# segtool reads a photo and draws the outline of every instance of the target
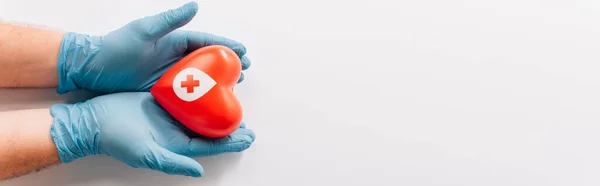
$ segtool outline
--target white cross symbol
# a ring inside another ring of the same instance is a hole
[[[205,94],[217,84],[215,80],[211,78],[208,74],[198,69],[194,68],[186,68],[178,73],[175,77],[172,84],[174,91],[178,98],[185,101],[190,102],[196,100]]]

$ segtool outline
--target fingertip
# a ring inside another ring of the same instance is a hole
[[[237,55],[240,56],[244,56],[246,54],[247,50],[245,46],[241,43],[236,41],[236,48],[235,46],[237,53]]]
[[[189,14],[193,14],[195,15],[198,11],[198,6],[197,2],[193,1],[192,1],[190,2],[189,2],[183,5],[181,8],[182,9],[187,13]]]
[[[254,142],[256,137],[254,131],[247,129],[239,129],[231,135],[236,135],[236,137],[238,137],[242,139],[242,140],[239,141],[243,141],[249,144]]]
[[[222,36],[218,36],[213,34],[212,36],[216,39],[218,40],[222,40],[218,43],[220,43],[234,51],[238,57],[241,57],[245,55],[247,50],[245,46],[240,42],[236,40],[228,38]]]
[[[242,59],[246,52],[246,48],[241,42],[231,39],[213,34],[209,33],[201,32],[188,31],[188,50],[192,51],[204,47],[214,45],[220,45],[225,46],[233,51],[236,55]]]
[[[202,166],[198,164],[199,166],[195,168],[190,170],[188,176],[193,177],[202,177],[204,174],[204,170]]]
[[[240,137],[245,140],[243,141],[242,145],[241,143],[239,150],[238,148],[237,152],[241,152],[246,150],[251,146],[254,141],[254,134],[250,134],[252,135],[244,135]]]
[[[177,174],[185,176],[194,177],[198,178],[203,176],[204,172],[204,170],[202,166],[194,160],[190,158],[189,159],[195,162],[187,164],[183,164],[175,165],[176,166],[180,166],[176,169],[178,169],[171,172],[171,174]]]
[[[181,159],[175,162],[170,162],[174,164],[172,169],[176,169],[171,171],[166,171],[171,173],[178,174],[193,177],[200,177],[204,174],[204,170],[202,166],[197,162],[191,158],[182,155]]]
[[[198,4],[193,1],[185,4],[177,8],[168,10],[160,13],[153,16],[143,18],[136,22],[141,24],[142,31],[142,35],[147,37],[156,39],[162,37],[176,29],[181,27],[185,25],[191,21],[198,11]]]
[[[251,130],[249,130],[250,132],[248,133],[248,137],[250,137],[251,141],[250,139],[250,143],[253,143],[255,141],[256,137],[255,133]]]
[[[247,70],[249,67],[250,69],[251,63],[250,59],[246,56],[242,56],[241,58],[242,70]]]
[[[178,8],[177,9],[168,11],[171,15],[173,17],[180,20],[181,21],[177,21],[176,24],[178,26],[183,26],[178,24],[182,24],[180,23],[177,24],[177,22],[187,22],[189,21],[197,14],[198,10],[198,5],[196,2],[192,1],[191,1]]]
[[[247,137],[247,141],[248,145],[252,144],[255,140],[255,136],[256,137],[254,133],[253,133],[246,135]]]
[[[147,153],[151,153],[142,156],[142,160],[144,167],[163,172],[167,174],[177,175],[181,175],[193,177],[200,177],[203,175],[204,171],[203,167],[196,161],[190,157],[181,155],[173,152],[161,147],[157,144],[152,144],[149,148]]]
[[[223,45],[227,47],[236,53],[236,54],[242,61],[243,56],[245,56],[246,52],[246,47],[241,43],[237,41],[223,37],[219,36],[215,36],[215,38],[219,38],[222,40],[223,40],[221,45]]]

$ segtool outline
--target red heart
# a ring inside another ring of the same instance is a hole
[[[242,118],[242,110],[241,105],[233,92],[233,88],[240,77],[241,71],[241,65],[239,57],[230,49],[223,46],[216,45],[201,48],[191,53],[172,66],[156,83],[150,91],[159,104],[178,121],[193,131],[204,136],[217,138],[226,136],[234,132],[240,125]]]

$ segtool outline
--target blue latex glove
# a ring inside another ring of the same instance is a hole
[[[250,65],[250,60],[245,56],[246,50],[245,46],[236,41],[210,34],[199,32],[178,30],[178,28],[185,25],[196,15],[198,8],[197,2],[190,2],[176,9],[166,11],[159,14],[135,20],[124,26],[104,36],[93,36],[69,32],[64,35],[60,50],[57,69],[58,69],[59,81],[57,92],[61,94],[82,88],[102,93],[141,91],[148,91],[155,83],[172,65],[191,52],[199,48],[211,45],[221,45],[229,47],[240,57],[242,64],[242,69],[246,70]],[[243,80],[243,73],[238,82]]]
[[[128,92],[126,93],[117,93],[100,96],[81,103],[71,104],[58,104],[51,107],[50,112],[54,118],[51,129],[51,138],[55,142],[61,161],[67,163],[79,158],[92,155],[108,155],[133,167],[140,168],[146,168],[163,172],[169,174],[174,174],[198,177],[204,173],[201,165],[189,157],[197,157],[213,155],[228,152],[239,152],[249,148],[255,137],[253,131],[246,129],[243,123],[240,128],[228,137],[216,139],[210,138],[204,138],[194,134],[188,129],[174,120],[166,111],[162,109],[149,92]]]

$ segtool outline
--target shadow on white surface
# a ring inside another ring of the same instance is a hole
[[[205,172],[204,176],[200,178],[195,178],[176,175],[165,176],[164,173],[147,169],[137,168],[133,168],[107,156],[101,156],[87,157],[68,164],[64,164],[48,168],[36,173],[27,175],[4,182],[0,185],[6,186],[29,185],[46,185],[50,186],[59,185],[67,185],[71,186],[76,185],[197,185],[195,184],[206,185],[217,184],[223,175],[230,169],[234,168],[240,161],[242,154],[238,153],[230,153],[216,156],[196,158],[204,168]],[[158,177],[162,179],[155,179]]]

